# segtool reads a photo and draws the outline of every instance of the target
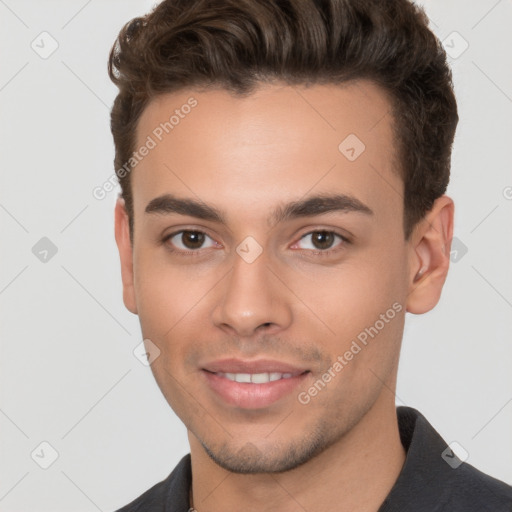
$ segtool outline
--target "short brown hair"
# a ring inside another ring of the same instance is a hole
[[[221,87],[234,95],[248,95],[262,82],[280,81],[290,85],[336,84],[358,79],[370,79],[389,93],[391,99],[400,175],[404,183],[404,235],[408,238],[414,226],[431,208],[435,200],[445,192],[449,181],[451,150],[458,118],[451,73],[443,47],[428,27],[428,18],[421,8],[407,0],[164,0],[145,16],[132,19],[122,28],[109,56],[109,76],[119,89],[111,113],[111,126],[115,147],[115,169],[125,168],[134,150],[137,122],[150,99],[160,94],[191,88]],[[118,175],[133,235],[133,202],[129,171]]]

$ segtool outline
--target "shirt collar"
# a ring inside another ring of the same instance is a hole
[[[435,510],[443,493],[450,489],[449,482],[454,476],[453,467],[461,462],[449,448],[443,439],[420,412],[411,407],[399,406],[397,410],[398,423],[401,442],[406,451],[406,459],[401,471],[395,483],[378,512],[388,512],[407,509],[413,503],[421,504],[423,510]]]

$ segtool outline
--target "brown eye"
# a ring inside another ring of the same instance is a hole
[[[204,233],[192,231],[186,231],[182,233],[182,241],[185,246],[190,249],[197,249],[201,247],[204,242],[205,237]]]
[[[342,246],[349,241],[343,236],[332,231],[324,230],[317,230],[308,233],[301,237],[297,245],[299,249],[306,249],[319,252],[329,253],[332,249],[333,251],[337,250],[338,246]]]
[[[182,231],[174,233],[167,238],[171,245],[182,251],[192,251],[208,247],[212,247],[216,244],[210,237],[201,231],[187,230],[182,230]],[[208,245],[204,245],[206,241]]]
[[[331,232],[325,231],[318,231],[312,233],[312,242],[315,248],[322,250],[323,249],[329,249],[332,245],[335,239],[335,235]]]

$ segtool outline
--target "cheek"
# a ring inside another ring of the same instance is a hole
[[[135,282],[135,291],[139,318],[145,336],[154,336],[159,338],[171,336],[177,326],[189,315],[196,315],[203,305],[202,300],[215,283],[215,273],[207,271],[206,266],[176,264],[171,262],[169,257],[163,250],[152,251],[140,252],[134,262]]]
[[[303,268],[300,275],[291,276],[294,291],[311,313],[302,316],[303,321],[337,341],[349,340],[361,330],[371,325],[396,302],[402,302],[404,294],[401,275],[393,267],[387,266],[382,262],[375,262],[366,257],[358,261],[348,261],[338,267],[324,268],[308,274],[308,269]]]
[[[346,421],[348,417],[358,417],[360,411],[366,411],[374,402],[382,391],[392,387],[392,379],[397,366],[404,321],[404,309],[398,302],[392,303],[383,302],[383,306],[377,301],[352,301],[342,308],[342,303],[337,311],[338,321],[333,310],[331,325],[336,329],[336,335],[328,338],[317,336],[318,344],[323,344],[324,351],[328,354],[330,364],[314,377],[302,391],[302,395],[297,397],[299,403],[308,405],[305,410],[313,414],[324,414],[326,410],[334,423]]]
[[[333,364],[341,357],[343,361],[343,369],[336,373],[332,388],[339,389],[339,400],[351,400],[341,389],[350,389],[361,396],[365,396],[365,390],[376,389],[381,386],[376,376],[386,379],[395,365],[399,352],[403,329],[405,310],[404,304],[406,291],[401,264],[403,257],[396,248],[391,246],[381,252],[377,251],[349,259],[337,269],[327,268],[316,271],[314,278],[304,275],[304,279],[296,279],[296,283],[302,283],[296,294],[303,299],[309,311],[298,317],[299,331],[309,338],[316,340]]]
[[[187,407],[186,388],[185,383],[189,382],[192,366],[187,362],[190,351],[203,340],[211,327],[208,323],[208,294],[218,281],[217,272],[198,268],[200,265],[182,265],[172,264],[167,257],[148,251],[148,255],[140,254],[136,262],[135,280],[138,314],[143,337],[152,341],[160,351],[159,357],[151,364],[152,372],[162,392],[173,409],[180,410]],[[201,413],[200,408],[196,413]]]
[[[139,319],[144,339],[149,339],[161,350],[158,356],[151,364],[152,373],[162,393],[171,407],[181,417],[185,418],[192,414],[200,417],[204,410],[192,400],[187,392],[191,368],[185,364],[190,346],[200,338],[200,334],[206,329],[202,324],[204,301],[201,300],[210,286],[205,278],[192,277],[182,266],[173,265],[165,258],[154,254],[139,255],[135,267],[135,284]]]

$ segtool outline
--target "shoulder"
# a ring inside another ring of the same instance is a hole
[[[399,476],[379,512],[393,512],[399,510],[414,508],[415,512],[468,512],[472,511],[485,512],[512,512],[512,490],[511,486],[486,474],[460,459],[434,428],[419,411],[409,407],[397,407],[397,414],[401,440],[406,452],[406,460]]]
[[[465,506],[464,510],[493,511],[494,512],[505,511],[509,512],[512,511],[512,487],[504,482],[490,476],[484,473],[473,466],[464,462],[457,468],[451,469],[451,473],[447,480],[444,490],[444,496],[440,496],[440,501],[450,505]]]
[[[156,484],[130,503],[119,509],[115,512],[179,512],[188,510],[188,492],[191,480],[191,472],[190,453],[182,459],[166,479]]]

